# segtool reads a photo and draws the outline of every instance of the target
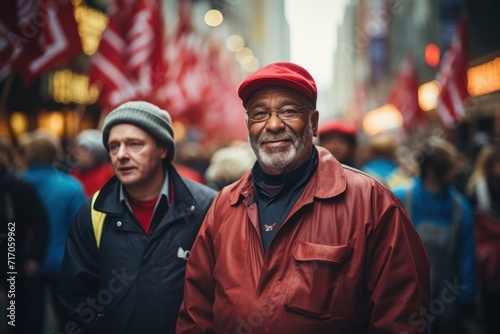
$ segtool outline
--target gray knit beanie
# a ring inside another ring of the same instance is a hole
[[[105,119],[103,125],[103,143],[107,151],[109,151],[108,141],[111,128],[116,125],[125,123],[134,125],[142,129],[153,137],[160,145],[164,145],[167,149],[168,153],[166,160],[169,162],[172,161],[175,152],[174,141],[174,136],[171,118],[168,112],[150,103],[143,101],[130,101],[122,104],[109,113]]]
[[[77,135],[76,140],[76,145],[80,147],[84,148],[90,152],[94,157],[96,165],[99,165],[105,162],[109,161],[109,156],[108,152],[103,145],[102,140],[102,131],[95,129],[87,129],[82,131]]]

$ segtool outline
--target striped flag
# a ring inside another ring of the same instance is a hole
[[[56,66],[63,65],[69,60],[82,52],[81,43],[74,15],[74,9],[71,1],[36,0],[19,0],[15,1],[3,1],[0,6],[0,80],[12,72],[17,72],[21,74],[24,84],[29,84],[45,71]]]
[[[202,115],[195,115],[193,111],[203,107],[204,100],[206,99],[206,86],[211,84],[208,68],[208,49],[207,40],[200,35],[195,33],[191,20],[192,12],[192,5],[190,0],[178,0],[178,16],[179,20],[175,31],[166,43],[165,56],[165,60],[168,66],[164,84],[158,89],[156,96],[158,102],[164,109],[168,110],[174,120],[182,120],[191,123],[203,122]]]
[[[163,27],[162,10],[159,0],[115,0],[110,10],[108,27],[104,32],[97,53],[91,58],[90,71],[90,81],[101,87],[101,91],[99,99],[102,106],[109,111],[123,102],[137,99],[146,100],[152,102],[154,90],[163,82],[165,74],[164,62],[162,58],[163,46]]]
[[[9,75],[14,69],[14,65],[21,55],[24,49],[27,40],[20,31],[25,31],[35,15],[38,7],[38,0],[28,0],[26,1],[3,1],[0,5],[0,81]],[[39,35],[37,33],[31,38],[35,38]]]
[[[219,41],[206,38],[195,30],[191,22],[192,14],[191,0],[178,0],[179,19],[176,31],[167,42],[165,57],[168,69],[164,84],[156,91],[157,103],[171,114],[173,120],[189,124],[190,128],[195,129],[201,141],[216,140],[220,142],[247,139],[244,109],[237,94],[238,83],[242,81],[241,74],[232,55],[227,54]]]
[[[391,103],[399,110],[403,117],[403,126],[406,132],[408,132],[415,128],[416,124],[422,124],[425,120],[426,115],[420,107],[418,100],[418,92],[419,84],[416,67],[413,59],[408,56],[406,56],[401,63],[398,76],[395,81],[393,89],[389,97],[389,102]]]
[[[455,125],[465,117],[465,109],[464,104],[469,96],[467,88],[468,52],[467,21],[463,18],[459,20],[456,31],[452,39],[450,47],[444,55],[439,72],[438,73],[436,79],[440,85],[441,90],[438,96],[436,111],[444,126],[451,127]]]

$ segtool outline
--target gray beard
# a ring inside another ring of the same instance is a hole
[[[267,169],[280,170],[287,172],[288,170],[287,166],[290,166],[298,156],[304,155],[311,147],[313,139],[313,131],[310,121],[301,138],[292,133],[289,134],[292,136],[293,142],[292,147],[287,151],[280,151],[279,149],[272,153],[268,153],[263,150],[259,143],[260,142],[260,138],[254,141],[250,137],[249,140],[250,144],[260,164]],[[279,154],[279,157],[274,155]]]

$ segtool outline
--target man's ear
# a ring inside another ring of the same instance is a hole
[[[164,159],[166,158],[168,151],[166,147],[162,146],[160,148],[161,158]]]
[[[313,131],[313,136],[316,137],[318,136],[318,132],[319,116],[319,111],[315,110],[314,110],[311,115],[311,123]]]

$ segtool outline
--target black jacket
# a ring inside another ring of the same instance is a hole
[[[90,199],[81,209],[72,225],[67,242],[59,284],[59,297],[63,307],[70,318],[67,325],[83,328],[83,333],[174,333],[178,310],[182,301],[185,268],[189,252],[206,213],[216,193],[215,191],[203,185],[181,177],[171,166],[168,171],[173,187],[173,202],[169,208],[166,197],[161,198],[151,223],[155,227],[152,234],[148,235],[125,204],[119,202],[120,182],[114,176],[101,190],[94,205],[95,209],[106,213],[99,250],[97,246],[91,220]]]
[[[6,284],[6,272],[16,272],[20,276],[24,276],[24,267],[26,260],[30,259],[36,261],[39,265],[43,260],[46,249],[49,229],[49,225],[47,212],[33,185],[11,172],[0,170],[0,248],[4,265],[1,270],[0,277],[1,277],[0,286]],[[9,270],[8,257],[12,261],[13,269]],[[7,253],[11,253],[10,257]]]

